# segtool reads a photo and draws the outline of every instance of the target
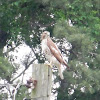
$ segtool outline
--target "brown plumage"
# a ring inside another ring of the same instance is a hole
[[[64,60],[61,54],[61,53],[58,48],[51,39],[49,36],[47,39],[47,44],[51,52],[56,59],[62,64],[64,64],[69,70],[69,67],[65,61]],[[58,52],[58,54],[54,51],[52,47],[54,47]]]

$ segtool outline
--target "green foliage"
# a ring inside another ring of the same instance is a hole
[[[21,86],[19,90],[18,91],[17,95],[16,96],[16,100],[23,100],[25,98],[30,99],[30,96],[28,92],[26,87],[25,86]]]
[[[1,0],[0,15],[0,27],[2,30],[1,34],[3,35],[4,31],[6,35],[5,39],[3,40],[6,41],[7,39],[11,39],[15,41],[16,43],[17,36],[20,35],[21,35],[23,40],[30,46],[31,46],[33,42],[34,45],[32,46],[37,46],[34,44],[38,44],[41,42],[39,41],[35,41],[35,39],[39,40],[39,37],[37,36],[40,36],[38,29],[41,27],[45,27],[44,26],[52,32],[53,28],[52,26],[51,28],[52,23],[54,24],[58,20],[71,20],[73,25],[75,25],[85,27],[89,27],[91,31],[92,38],[99,41],[99,35],[100,27],[99,10],[99,6],[98,8],[99,3],[98,0],[94,1],[90,0],[89,1],[83,0],[84,1],[76,0],[64,0],[60,1],[54,0],[34,0],[36,1],[30,0],[18,0],[16,1],[10,0],[6,2],[2,1]],[[33,33],[32,30],[34,30],[35,31],[33,39],[30,42],[30,35],[34,34]],[[54,14],[54,18],[51,18],[50,15]],[[1,44],[4,45],[6,44]],[[7,23],[4,23],[5,22]]]
[[[0,99],[2,100],[4,100],[2,99],[7,100],[8,94],[6,93],[0,93]]]
[[[72,49],[70,50],[69,63],[71,65],[69,65],[72,71],[73,72],[69,72],[65,71],[64,74],[65,78],[64,81],[61,81],[61,86],[58,90],[58,99],[56,100],[66,100],[64,99],[72,100],[76,98],[76,100],[80,100],[81,96],[80,95],[84,94],[85,96],[84,98],[88,97],[89,94],[91,96],[87,99],[91,100],[93,93],[94,95],[96,91],[100,90],[100,78],[98,77],[100,73],[100,71],[97,69],[100,69],[99,55],[97,54],[98,52],[98,46],[97,48],[96,44],[91,37],[91,31],[89,29],[82,27],[69,26],[67,22],[65,21],[59,21],[55,26],[54,31],[54,35],[59,38],[63,38],[63,37],[67,38],[67,39],[72,45]],[[80,91],[80,92],[77,96],[77,92],[76,92],[72,95],[69,95],[69,88],[74,90],[75,91]],[[82,93],[80,90],[82,87],[86,87],[84,89],[85,92]],[[83,97],[82,100],[84,100]],[[75,87],[76,85],[76,89]],[[64,34],[61,34],[62,33]]]
[[[80,26],[89,28],[91,31],[91,35],[92,35],[91,39],[92,38],[98,41],[99,41],[99,38],[98,38],[100,35],[100,20],[99,16],[100,18],[98,4],[100,4],[99,0],[94,1],[90,0],[89,1],[83,0],[66,0],[68,1],[64,4],[66,4],[66,8],[62,10],[61,9],[56,11],[55,16],[59,17],[59,19],[68,19],[66,20],[70,19],[73,25],[80,27]],[[62,12],[64,12],[63,16],[62,13]]]
[[[11,78],[14,71],[14,67],[8,62],[8,60],[2,57],[0,57],[0,77],[3,79],[5,79],[9,82]]]
[[[45,25],[43,24],[51,23],[52,19],[49,15],[50,15],[50,12],[48,8],[44,8],[46,7],[40,3],[35,2],[32,0],[26,1],[28,0],[19,1],[21,0],[15,1],[9,0],[11,1],[6,2],[6,3],[2,1],[1,4],[2,4],[0,8],[1,9],[0,24],[2,31],[3,31],[7,34],[7,37],[5,41],[8,39],[11,39],[11,41],[15,41],[16,42],[16,44],[18,44],[16,41],[17,41],[18,38],[17,37],[18,35],[22,36],[22,38],[30,47],[32,44],[31,42],[33,42],[33,43],[35,47],[37,43],[38,44],[41,42],[37,41],[36,42],[35,40],[40,40],[39,39],[37,35],[38,29],[36,28],[40,28],[38,27]],[[32,30],[36,30],[35,35],[34,33],[33,41],[30,41],[30,35],[33,35]],[[47,18],[47,20],[46,20],[43,18]],[[47,12],[48,10],[48,14],[47,16]],[[0,33],[3,34],[2,32]],[[5,22],[7,23],[4,23]]]
[[[99,0],[46,0],[11,0],[5,1],[7,0],[2,0],[0,3],[0,48],[2,49],[6,44],[11,45],[11,44],[13,40],[17,47],[20,43],[21,44],[23,40],[25,43],[31,47],[37,47],[40,42],[40,37],[41,33],[38,28],[44,27],[52,33],[54,34],[50,34],[60,39],[65,38],[71,43],[72,47],[70,51],[69,62],[69,66],[71,67],[72,71],[72,72],[68,72],[66,71],[64,72],[65,80],[61,81],[61,85],[59,89],[58,90],[58,99],[56,100],[74,100],[76,97],[76,100],[83,100],[85,99],[90,100],[94,99],[98,100],[99,96],[100,85],[100,81],[99,75],[100,77],[100,70],[99,72],[100,66],[100,34],[100,4]],[[0,77],[9,81],[11,77],[14,70],[14,66],[13,68],[3,57],[0,57]],[[68,92],[69,92],[69,88],[76,90],[75,91],[73,95],[69,95]],[[18,93],[18,100],[20,100],[21,92],[25,91],[25,90],[22,86],[22,91]],[[85,87],[85,92],[80,92],[80,87]],[[40,57],[40,52],[39,54],[35,53],[39,61],[40,60],[39,55]],[[70,26],[69,21],[70,19],[72,26]],[[73,73],[77,76],[73,78]],[[76,84],[77,88],[72,87]]]
[[[54,28],[54,35],[59,38],[63,38],[64,37],[71,43],[72,47],[70,51],[69,62],[71,70],[71,72],[65,71],[64,73],[65,79],[61,81],[61,86],[58,90],[58,99],[56,100],[66,100],[64,99],[73,100],[75,98],[78,100],[79,97],[81,97],[80,95],[84,94],[86,99],[87,95],[91,95],[89,99],[90,100],[91,100],[92,95],[95,94],[96,91],[100,90],[100,78],[98,77],[100,73],[99,68],[100,70],[100,64],[98,50],[99,49],[95,42],[91,37],[91,31],[87,28],[81,27],[69,26],[68,22],[64,21],[58,21]],[[75,92],[73,95],[69,95],[69,88],[75,90],[73,91],[80,91],[79,95],[77,97],[77,92]],[[83,87],[84,87],[84,91],[83,93],[79,90]],[[75,96],[75,97],[73,96],[74,94]],[[75,87],[76,85],[76,89]],[[82,100],[84,100],[83,98]]]

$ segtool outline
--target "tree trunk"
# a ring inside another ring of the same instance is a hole
[[[32,78],[35,80],[37,80],[37,84],[35,89],[32,90],[32,92],[31,96],[32,100],[50,100],[51,95],[52,81],[52,73],[51,68],[44,64],[35,64],[33,65],[32,74]]]

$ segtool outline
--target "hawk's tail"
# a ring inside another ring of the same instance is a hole
[[[64,79],[63,72],[61,68],[61,64],[60,66],[58,66],[59,75],[62,80]]]
[[[69,70],[70,68],[64,60],[63,63]]]

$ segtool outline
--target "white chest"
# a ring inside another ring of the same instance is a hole
[[[46,50],[49,49],[47,45],[47,39],[44,39],[44,41],[43,39],[41,43],[42,51],[44,54]]]
[[[45,55],[46,59],[48,59],[48,60],[53,62],[51,63],[56,63],[54,62],[58,63],[57,59],[53,56],[47,44],[47,39],[43,39],[45,40],[42,40],[41,45],[42,51]]]
[[[42,51],[45,55],[47,59],[50,59],[52,56],[51,52],[47,44],[47,39],[43,39],[45,40],[42,40],[41,45]]]

